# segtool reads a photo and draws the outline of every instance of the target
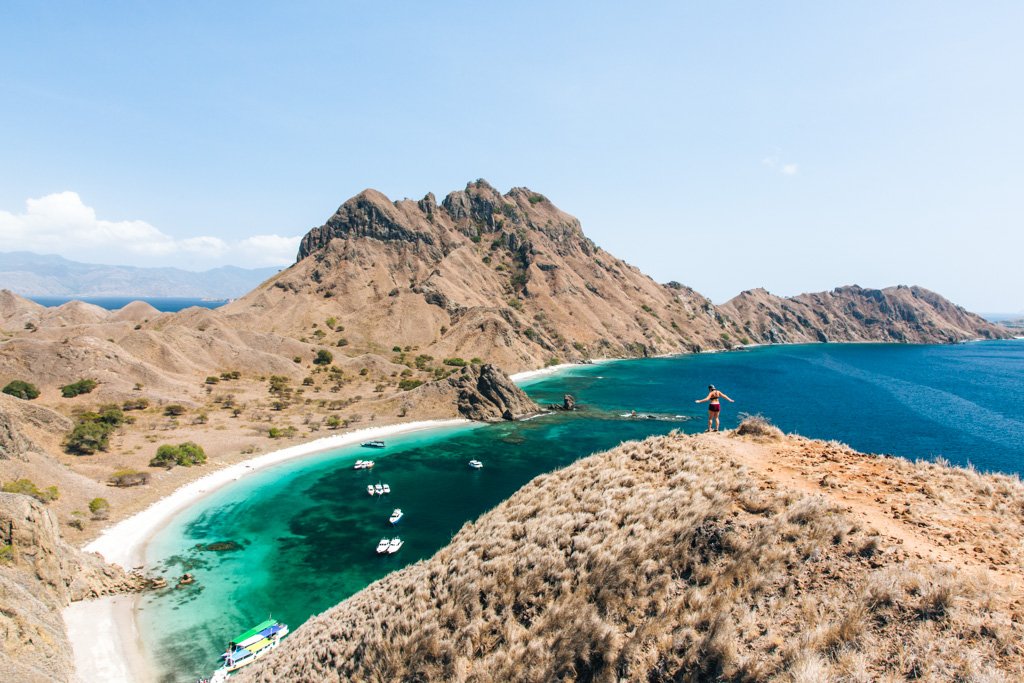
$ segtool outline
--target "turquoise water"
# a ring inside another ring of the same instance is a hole
[[[742,352],[620,362],[578,367],[524,387],[539,403],[559,402],[566,391],[575,395],[584,409],[575,414],[555,414],[526,422],[429,431],[389,438],[387,449],[370,451],[357,446],[284,464],[250,476],[202,500],[158,534],[147,551],[148,563],[174,577],[190,570],[198,579],[193,586],[149,594],[142,601],[138,620],[150,654],[165,681],[190,681],[212,669],[227,639],[271,614],[295,627],[391,571],[433,554],[464,524],[500,502],[533,477],[620,442],[676,429],[702,431],[707,408],[693,403],[712,381],[737,402],[724,405],[723,428],[736,425],[739,412],[762,413],[786,430],[847,442],[859,449],[915,457],[943,456],[956,463],[1021,473],[1024,464],[1024,341],[945,346],[819,345],[762,348]],[[379,538],[399,534],[407,543],[396,555],[380,557],[373,552]],[[391,484],[393,494],[380,498],[367,496],[365,486],[379,481]],[[231,540],[238,548],[216,553],[196,545]],[[370,457],[378,462],[373,471],[351,470],[354,459]],[[402,507],[405,517],[394,531],[386,521],[393,507]],[[465,465],[473,457],[486,464],[479,472]],[[653,419],[624,418],[632,409]]]

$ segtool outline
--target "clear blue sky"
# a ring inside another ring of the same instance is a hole
[[[871,287],[913,282],[936,290],[977,311],[1024,310],[1024,2],[727,2],[705,3],[533,2],[281,2],[12,2],[0,4],[0,250],[31,248],[86,260],[203,267],[224,262],[256,266],[288,258],[296,237],[324,221],[341,202],[366,186],[396,198],[446,193],[482,176],[500,189],[528,185],[580,219],[596,243],[662,281],[679,280],[720,301],[757,285],[783,295],[853,283]]]

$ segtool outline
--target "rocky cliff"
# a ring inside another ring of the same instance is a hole
[[[0,681],[71,681],[74,672],[73,657],[60,612],[70,602],[103,595],[137,589],[140,580],[125,575],[120,568],[107,565],[97,556],[83,553],[62,541],[55,516],[40,503],[25,495],[0,493],[0,646]]]
[[[762,289],[743,292],[718,309],[742,330],[742,335],[757,343],[800,343],[804,342],[855,341],[915,343],[947,343],[975,339],[1005,338],[1009,333],[1003,326],[991,323],[936,294],[921,287],[896,286],[880,290],[847,285],[828,292],[801,295],[789,298],[778,297]]]
[[[667,436],[631,443],[537,478],[481,519],[467,524],[436,556],[393,573],[300,627],[276,652],[241,675],[241,681],[736,681],[797,681],[1019,680],[1024,671],[1024,606],[1020,592],[1022,569],[1014,560],[1024,528],[1017,512],[1024,503],[1024,489],[1018,479],[862,455],[834,443],[810,441],[754,426],[751,437]]]
[[[639,356],[722,347],[723,322],[710,301],[684,285],[663,286],[597,246],[584,235],[577,219],[559,209],[543,195],[522,187],[503,194],[479,180],[437,202],[433,196],[395,202],[370,189],[345,202],[325,224],[310,231],[301,243],[298,263],[250,294],[223,309],[235,325],[290,335],[308,334],[314,324],[331,317],[343,326],[350,352],[370,352],[409,347],[436,357],[482,358],[511,372],[541,366],[553,360],[577,360],[590,356]]]

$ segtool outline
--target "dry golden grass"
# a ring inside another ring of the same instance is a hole
[[[1022,678],[1022,606],[985,576],[907,559],[907,553],[824,497],[775,488],[731,457],[734,442],[670,435],[627,444],[534,480],[502,505],[462,529],[449,545],[432,558],[390,575],[303,626],[283,647],[242,680],[277,681],[621,681],[892,681],[915,680],[1008,681]]]

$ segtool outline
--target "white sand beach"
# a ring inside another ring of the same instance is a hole
[[[539,369],[516,373],[509,376],[514,383],[520,384],[558,373],[571,368],[581,367],[585,365],[600,364],[611,362],[619,359],[595,359],[588,363],[565,363],[554,365]]]
[[[130,569],[143,565],[146,544],[172,517],[212,492],[247,475],[283,462],[349,445],[415,431],[472,424],[468,419],[420,421],[360,429],[319,439],[262,455],[222,468],[181,487],[144,510],[104,530],[99,537],[85,546],[84,551],[100,553],[108,562]],[[121,595],[74,603],[64,610],[63,617],[74,652],[78,680],[84,682],[103,681],[107,683],[143,683],[153,679],[135,623],[134,612],[136,595]]]

